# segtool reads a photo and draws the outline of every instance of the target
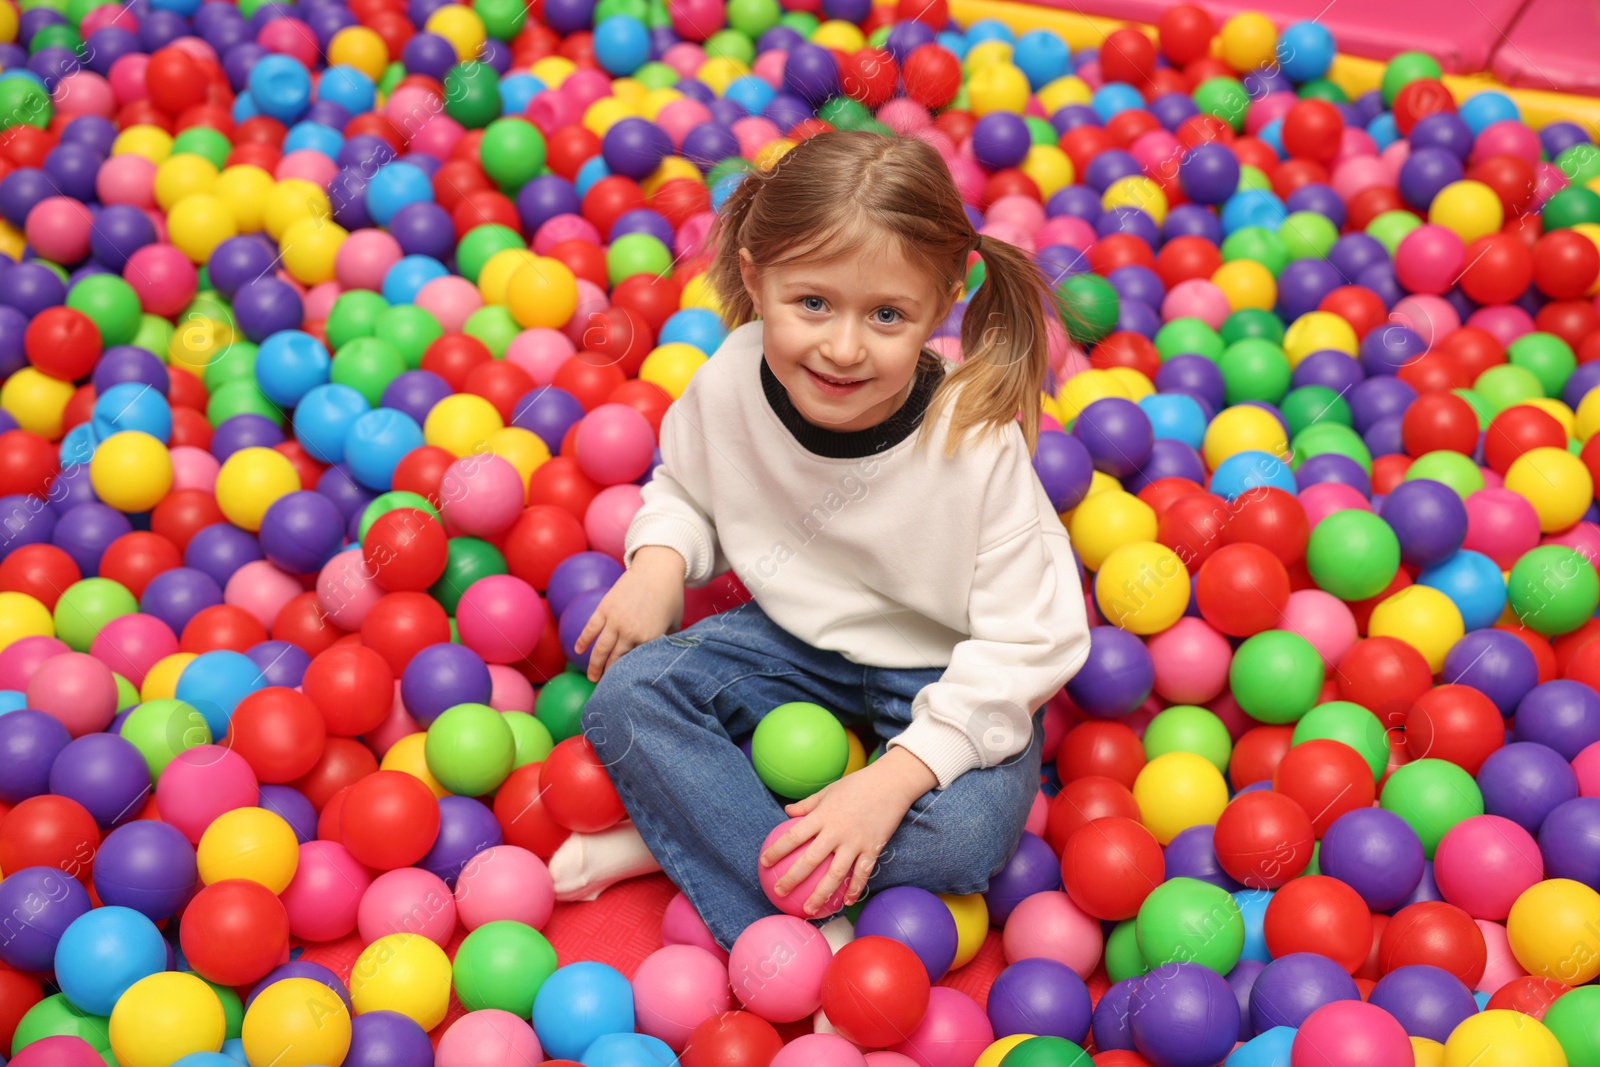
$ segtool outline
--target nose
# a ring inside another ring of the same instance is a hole
[[[822,353],[833,365],[843,369],[860,364],[866,357],[866,348],[863,342],[863,332],[859,323],[845,316],[835,330],[822,345]]]

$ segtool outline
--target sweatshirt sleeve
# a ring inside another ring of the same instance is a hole
[[[635,553],[642,547],[654,545],[670,547],[682,555],[687,565],[685,586],[701,587],[717,573],[720,554],[714,521],[708,506],[674,472],[680,470],[694,470],[697,459],[684,456],[681,437],[685,430],[681,399],[669,407],[662,423],[661,441],[662,461],[655,469],[650,480],[641,490],[642,505],[631,521],[625,541],[624,564],[630,567]]]
[[[1040,520],[979,551],[969,602],[970,637],[956,645],[941,680],[923,689],[913,701],[911,725],[888,744],[903,746],[935,772],[941,790],[968,770],[995,766],[1025,750],[1032,738],[1032,714],[1082,667],[1089,650],[1089,631],[1078,569],[1064,528],[1049,528]]]

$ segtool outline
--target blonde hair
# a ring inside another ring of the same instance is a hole
[[[829,131],[805,139],[768,170],[749,173],[723,204],[710,236],[714,251],[707,278],[721,301],[723,320],[732,328],[755,320],[755,308],[741,276],[740,250],[747,248],[757,269],[848,255],[889,234],[910,258],[928,263],[928,273],[941,282],[941,300],[965,277],[967,256],[979,242],[947,166],[933,147],[920,139],[893,137],[865,131]],[[998,433],[1019,416],[1030,451],[1039,431],[1039,395],[1048,374],[1047,316],[1065,311],[1029,254],[1014,245],[987,236],[980,247],[986,276],[966,307],[961,327],[962,363],[947,376],[932,399],[922,432],[934,425],[933,413],[953,399],[947,450],[953,451],[969,430]]]

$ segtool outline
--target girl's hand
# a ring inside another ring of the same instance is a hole
[[[590,682],[597,682],[616,660],[633,648],[663,635],[681,620],[684,608],[684,577],[687,565],[675,550],[659,546],[646,546],[636,552],[631,566],[605,595],[575,642],[575,650],[581,654],[593,643],[587,674]]]
[[[777,896],[786,896],[833,853],[828,871],[804,905],[807,915],[815,915],[834,892],[846,884],[845,902],[852,905],[862,894],[881,854],[915,800],[938,783],[934,775],[922,762],[905,750],[896,747],[874,763],[785,808],[787,815],[800,820],[759,857],[762,866],[770,866],[797,848],[811,842],[775,886]]]

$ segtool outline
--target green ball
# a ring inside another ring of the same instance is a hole
[[[1390,752],[1384,724],[1375,714],[1360,705],[1345,701],[1330,701],[1312,708],[1295,725],[1290,744],[1298,745],[1311,740],[1329,740],[1341,742],[1358,752],[1367,763],[1375,781],[1381,778],[1386,770]]]
[[[130,344],[142,348],[155,354],[164,362],[175,330],[174,324],[163,317],[146,314],[141,317],[140,327]]]
[[[511,249],[526,250],[527,244],[516,231],[499,224],[487,224],[472,228],[458,242],[456,253],[458,273],[475,284],[483,267],[489,259],[502,250]]]
[[[1320,869],[1320,840],[1314,840],[1312,848],[1312,854],[1307,866],[1302,872],[1300,877],[1305,877],[1319,875],[1323,873]]]
[[[1331,453],[1345,456],[1359,464],[1370,476],[1373,458],[1363,439],[1350,426],[1331,421],[1310,425],[1291,438],[1290,468],[1298,471],[1299,465],[1312,456]]]
[[[762,781],[775,793],[790,800],[805,799],[842,776],[848,761],[849,750],[845,728],[829,710],[810,702],[789,702],[772,709],[757,726],[752,742],[752,763]]]
[[[1600,986],[1588,985],[1566,992],[1549,1005],[1542,1020],[1561,1046],[1567,1057],[1568,1067],[1600,1067]]]
[[[1570,146],[1559,154],[1554,161],[1556,165],[1567,178],[1571,185],[1583,186],[1596,177],[1600,177],[1600,149],[1591,143],[1581,143]]]
[[[1228,729],[1214,713],[1204,708],[1191,705],[1174,705],[1158,713],[1147,726],[1142,740],[1147,761],[1171,752],[1185,752],[1201,755],[1225,774],[1231,756],[1232,742]]]
[[[458,796],[482,796],[495,790],[513,770],[515,741],[512,731],[499,712],[484,704],[464,703],[446,710],[428,727],[424,748],[428,769],[444,788]]]
[[[53,614],[56,636],[74,651],[87,652],[95,636],[113,619],[138,612],[138,600],[120,583],[107,578],[91,577],[74,582],[60,595]]]
[[[1285,396],[1278,408],[1288,424],[1291,438],[1298,435],[1313,425],[1332,424],[1347,427],[1352,426],[1353,416],[1349,405],[1340,394],[1324,386],[1311,385],[1294,389]]]
[[[489,38],[508,42],[524,28],[529,8],[519,0],[475,0],[472,8],[482,20]]]
[[[43,27],[36,31],[29,42],[29,55],[35,55],[43,49],[52,47],[61,48],[71,51],[81,51],[84,41],[71,25],[57,24]]]
[[[513,770],[529,764],[544,762],[555,744],[549,730],[530,713],[519,711],[507,711],[500,713],[512,732],[514,743]]]
[[[443,327],[431,313],[415,305],[397,305],[381,311],[374,322],[372,337],[387,343],[400,353],[406,370],[418,370],[427,347],[444,333]]]
[[[53,106],[49,95],[40,84],[28,78],[8,78],[0,81],[0,129],[7,129],[27,124],[43,130],[48,126],[53,113]]]
[[[1410,82],[1421,79],[1441,79],[1443,69],[1433,57],[1418,51],[1407,51],[1395,54],[1384,69],[1380,86],[1385,105],[1392,108],[1398,93]]]
[[[546,160],[546,142],[540,130],[525,119],[514,115],[494,120],[485,128],[481,145],[481,157],[486,174],[509,196],[539,174]]]
[[[1244,163],[1240,168],[1240,177],[1236,190],[1240,191],[1247,190],[1272,191],[1271,180],[1259,169]]]
[[[1416,458],[1403,476],[1403,480],[1433,480],[1449,486],[1464,499],[1485,486],[1482,471],[1468,456],[1446,450],[1436,450]]]
[[[1271,312],[1263,309],[1245,308],[1234,312],[1225,319],[1220,330],[1220,338],[1224,345],[1230,345],[1242,340],[1256,338],[1268,340],[1280,345],[1285,335],[1285,328],[1281,320]]]
[[[1225,976],[1237,964],[1243,949],[1245,930],[1243,918],[1237,903],[1226,890],[1206,882],[1182,876],[1165,881],[1154,889],[1141,905],[1135,920],[1136,942],[1141,955],[1152,968],[1175,962],[1199,963]]]
[[[397,508],[419,508],[437,519],[439,511],[430,501],[416,493],[403,490],[391,490],[374,498],[363,511],[358,527],[359,541],[364,539],[372,523],[381,515]]]
[[[200,317],[210,318],[227,324],[231,327],[235,327],[236,323],[231,306],[221,295],[214,291],[203,291],[198,293],[180,317],[180,321]]]
[[[633,73],[633,78],[651,90],[672,87],[678,84],[681,79],[676,70],[659,61],[652,61],[646,63]]]
[[[372,336],[378,315],[391,305],[378,293],[366,290],[350,290],[337,297],[325,322],[326,344],[335,351],[355,339]]]
[[[1483,815],[1485,810],[1480,790],[1472,775],[1457,765],[1440,759],[1425,758],[1398,767],[1389,775],[1380,795],[1380,807],[1401,817],[1418,834],[1427,859],[1432,860],[1439,842],[1448,830],[1465,819]]]
[[[558,967],[555,950],[541,933],[526,924],[510,920],[498,920],[486,923],[469,933],[459,945],[452,967],[453,984],[458,999],[468,1012],[492,1009],[507,1011],[524,1019],[530,1018],[537,992]]]
[[[809,12],[797,11],[791,11],[783,13],[779,20],[779,24],[786,26],[793,30],[803,38],[808,39],[815,33],[820,24],[820,20]]]
[[[475,310],[468,318],[462,328],[463,333],[482,342],[496,359],[503,359],[510,345],[522,331],[506,307],[499,305],[488,305]]]
[[[1045,119],[1037,116],[1029,116],[1024,119],[1028,126],[1030,134],[1030,142],[1035,145],[1057,145],[1059,136],[1051,123]]]
[[[1248,226],[1235,231],[1225,239],[1219,250],[1225,263],[1247,259],[1263,266],[1276,278],[1289,263],[1289,253],[1285,240],[1276,232],[1262,227]]]
[[[713,187],[722,179],[735,174],[746,174],[754,171],[754,164],[740,157],[735,156],[725,158],[716,162],[706,174],[705,184],[709,187]]]
[[[566,670],[552,678],[541,687],[535,702],[535,717],[546,727],[555,744],[582,733],[581,712],[597,684],[589,681],[585,675],[574,670]]]
[[[1337,84],[1324,78],[1310,81],[1303,83],[1298,87],[1297,94],[1301,99],[1318,99],[1337,104],[1349,102],[1348,94]]]
[[[672,273],[673,259],[671,251],[658,237],[643,233],[635,233],[622,236],[611,242],[606,251],[606,264],[609,281],[614,287],[629,277],[642,274],[666,277]]]
[[[450,538],[447,544],[447,559],[445,572],[427,592],[444,607],[447,615],[454,617],[461,597],[470,586],[483,577],[508,574],[509,570],[503,554],[489,542],[477,538],[463,536]]]
[[[1021,1042],[1004,1056],[1000,1062],[1000,1067],[1093,1067],[1093,1061],[1087,1052],[1077,1044],[1067,1039],[1053,1036],[1037,1036]]]
[[[1542,398],[1546,395],[1540,379],[1527,367],[1507,363],[1491,367],[1482,372],[1474,382],[1473,390],[1485,399],[1496,414],[1516,405],[1532,399]]]
[[[225,1017],[225,1041],[240,1038],[244,1013],[243,1004],[238,994],[233,988],[214,983],[201,977],[217,996],[223,1008]]]
[[[446,73],[443,83],[445,113],[467,129],[483,129],[502,115],[502,104],[498,82],[499,76],[493,67],[474,59],[451,67]]]
[[[1070,339],[1077,344],[1095,344],[1116,329],[1120,308],[1119,299],[1115,289],[1104,279],[1092,273],[1083,272],[1067,276],[1056,287],[1056,294],[1063,307],[1062,322]]]
[[[870,112],[859,102],[846,96],[837,96],[829,99],[817,110],[818,117],[837,128],[844,129],[859,129],[863,123],[871,118]]]
[[[66,305],[84,314],[98,327],[105,347],[127,344],[137,334],[142,318],[142,310],[139,298],[131,286],[119,276],[112,274],[97,274],[84,279],[73,286],[66,299]]]
[[[1325,670],[1320,654],[1304,637],[1288,631],[1268,630],[1250,636],[1237,648],[1229,667],[1229,683],[1240,708],[1252,718],[1262,723],[1283,724],[1297,721],[1313,707],[1320,693]]]
[[[1277,229],[1292,259],[1324,259],[1339,237],[1339,230],[1330,219],[1319,213],[1308,211],[1300,211],[1289,214]]]
[[[1238,79],[1227,77],[1214,77],[1200,84],[1192,93],[1193,101],[1201,113],[1210,115],[1225,121],[1237,132],[1242,132],[1246,112],[1251,101],[1249,93]]]
[[[1223,338],[1205,322],[1197,318],[1175,318],[1164,324],[1158,331],[1154,340],[1158,354],[1163,362],[1179,355],[1188,354],[1200,355],[1214,362],[1219,360],[1226,348]]]
[[[110,1051],[109,1018],[85,1013],[70,1003],[64,995],[58,993],[44,998],[30,1008],[22,1017],[15,1029],[11,1050],[14,1055],[30,1044],[50,1037],[65,1036],[81,1038],[98,1052],[105,1053]]]
[[[1550,196],[1541,210],[1540,218],[1543,229],[1547,232],[1559,229],[1570,228],[1580,223],[1600,222],[1600,195],[1584,186],[1569,185]]]
[[[394,346],[375,337],[357,339],[338,349],[333,358],[330,370],[330,382],[356,389],[374,409],[380,406],[383,394],[390,382],[408,369],[404,358]]]
[[[782,14],[782,10],[777,0],[728,0],[726,7],[726,17],[728,25],[754,40],[777,24]]]
[[[172,150],[173,154],[194,154],[206,159],[220,170],[224,168],[233,146],[225,135],[208,126],[194,126],[183,131],[175,137]]]
[[[1574,549],[1558,545],[1545,545],[1530,550],[1522,555],[1512,567],[1508,582],[1508,603],[1521,622],[1530,629],[1546,637],[1570,633],[1584,624],[1600,605],[1600,580],[1591,561]]]
[[[1327,516],[1312,529],[1307,547],[1306,562],[1308,571],[1318,587],[1347,602],[1365,600],[1381,592],[1394,578],[1400,563],[1400,548],[1394,531],[1376,514],[1356,509],[1346,509]]]
[[[119,734],[137,749],[144,759],[153,783],[177,755],[191,748],[213,743],[214,738],[203,715],[188,703],[172,698],[161,698],[141,703],[133,709],[120,727]]]
[[[113,677],[117,686],[117,702],[116,711],[119,713],[137,705],[140,701],[140,695],[138,691],[129,680],[119,673],[113,672]]]
[[[1365,232],[1383,245],[1391,258],[1395,255],[1401,240],[1411,232],[1423,224],[1420,218],[1408,211],[1395,210],[1381,213],[1369,222]]]
[[[1565,340],[1553,334],[1542,332],[1531,332],[1516,339],[1506,348],[1510,364],[1528,371],[1537,379],[1546,398],[1560,398],[1566,382],[1576,367],[1576,359],[1572,349]]]
[[[1108,976],[1112,982],[1141,976],[1149,972],[1150,966],[1141,954],[1136,939],[1136,922],[1130,919],[1117,923],[1106,942],[1104,958]]]
[[[594,20],[596,27],[608,18],[621,16],[644,22],[647,16],[648,4],[643,0],[601,0],[595,7]]]
[[[254,414],[268,419],[281,427],[286,419],[283,411],[263,394],[254,379],[241,378],[223,384],[209,398],[206,410],[207,419],[214,428],[229,418],[243,414]]]
[[[1289,389],[1293,371],[1280,347],[1268,340],[1254,339],[1241,341],[1229,346],[1218,361],[1225,385],[1225,404],[1231,406],[1251,401],[1261,401],[1276,405]]]
[[[258,346],[247,341],[237,340],[205,367],[202,381],[207,390],[212,393],[235,381],[257,382],[255,368]]]
[[[707,58],[729,58],[748,66],[755,57],[756,51],[754,43],[745,35],[733,29],[722,29],[711,35],[704,43],[704,50]]]
[[[391,94],[401,81],[407,76],[407,72],[403,64],[398,61],[392,61],[386,66],[382,75],[377,83],[377,89],[386,95]]]

